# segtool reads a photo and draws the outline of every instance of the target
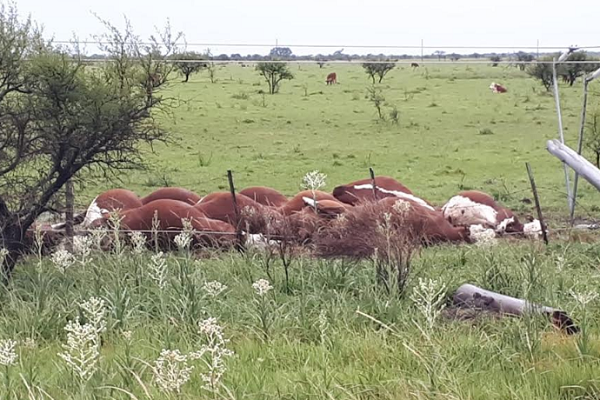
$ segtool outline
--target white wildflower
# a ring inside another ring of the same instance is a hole
[[[133,246],[133,253],[136,254],[141,254],[144,252],[146,243],[146,239],[143,233],[139,231],[134,231],[130,233],[129,232],[130,239]]]
[[[327,175],[321,173],[317,170],[315,170],[306,174],[303,178],[303,187],[310,190],[314,191],[320,189],[326,185],[326,181]]]
[[[190,359],[200,359],[206,356],[205,362],[208,372],[201,374],[202,380],[206,383],[202,388],[216,393],[219,389],[219,385],[223,375],[226,371],[225,358],[233,356],[234,352],[225,347],[230,340],[223,338],[223,329],[218,323],[216,318],[211,318],[199,322],[199,333],[206,335],[206,342],[199,351],[190,354]]]
[[[81,325],[78,320],[70,321],[64,329],[67,331],[67,344],[62,346],[66,351],[58,354],[81,380],[85,381],[89,380],[96,370],[100,355],[99,350],[99,339],[94,326],[88,323]]]
[[[155,361],[153,370],[155,375],[155,380],[160,389],[165,392],[171,392],[180,393],[183,385],[190,380],[191,374],[194,367],[192,366],[188,366],[188,356],[183,354],[178,350],[169,350],[163,349],[158,359]]]
[[[179,250],[187,250],[192,242],[192,235],[186,232],[183,232],[174,237],[174,241]]]
[[[441,313],[445,305],[443,303],[446,291],[445,283],[430,279],[426,281],[420,278],[418,284],[413,290],[413,293],[410,297],[420,311],[426,319],[427,327],[431,330],[437,318]]]
[[[203,286],[203,290],[206,291],[209,296],[215,297],[217,296],[225,290],[227,289],[227,286],[217,281],[213,281],[209,282],[206,282]]]
[[[325,344],[325,343],[327,339],[327,331],[329,328],[329,323],[325,310],[321,310],[319,315],[318,318],[318,322],[320,337],[321,344]]]
[[[274,288],[271,286],[269,281],[264,279],[259,279],[259,280],[253,283],[252,286],[255,290],[256,292],[259,296],[263,296],[269,291]]]
[[[122,334],[125,340],[130,342],[133,336],[133,335],[132,331],[123,331]]]
[[[22,347],[28,349],[32,350],[37,348],[37,344],[34,338],[28,337],[22,341]]]
[[[241,209],[240,214],[246,217],[252,217],[256,215],[256,211],[255,207],[249,206],[245,206]]]
[[[93,242],[97,249],[102,249],[102,244],[104,240],[107,235],[107,229],[102,227],[90,230],[91,235]]]
[[[377,227],[378,231],[385,235],[386,237],[390,237],[392,230],[393,226],[392,225],[392,214],[388,212],[384,212],[382,216],[383,217],[381,221],[379,221]]]
[[[585,308],[588,304],[592,302],[598,298],[598,293],[593,291],[582,293],[574,292],[573,290],[569,290],[571,295],[581,306]]]
[[[73,237],[73,245],[74,253],[81,256],[81,263],[85,264],[85,263],[89,261],[89,257],[92,251],[94,244],[94,238],[91,236],[82,236],[78,235]]]
[[[187,250],[192,242],[193,238],[194,229],[190,219],[182,218],[183,231],[173,239],[179,250]]]
[[[75,262],[75,257],[70,253],[67,250],[61,249],[53,253],[51,257],[53,263],[57,269],[63,273]]]
[[[35,226],[34,235],[34,239],[35,247],[38,253],[38,256],[41,256],[42,251],[43,247],[44,237],[46,233],[42,231],[42,225],[40,224],[36,224]]]
[[[15,346],[16,348],[17,342],[10,339],[0,340],[0,364],[6,366],[10,366],[15,365],[17,360],[18,356],[15,351]]]
[[[97,336],[106,331],[106,321],[105,317],[106,311],[105,300],[95,297],[91,297],[90,299],[79,304],[82,310],[85,317],[88,321],[95,329]]]
[[[167,263],[165,258],[163,252],[159,252],[151,257],[151,263],[148,270],[149,275],[155,282],[161,290],[165,288],[167,281]]]
[[[392,207],[399,215],[403,216],[410,211],[411,207],[411,204],[407,201],[400,199],[396,201]]]
[[[9,253],[9,251],[8,250],[4,248],[0,248],[0,265],[2,265],[3,264],[6,257]]]

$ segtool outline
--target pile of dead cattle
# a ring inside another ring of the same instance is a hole
[[[499,204],[490,195],[476,191],[463,191],[452,197],[443,206],[438,207],[419,197],[401,183],[390,177],[381,176],[335,187],[332,193],[316,190],[304,190],[289,198],[274,189],[266,187],[248,187],[234,195],[229,192],[214,192],[203,197],[187,189],[170,187],[159,189],[142,198],[128,189],[112,189],[98,195],[85,211],[75,216],[76,234],[83,235],[99,229],[114,230],[122,233],[125,240],[136,230],[144,235],[149,247],[171,248],[175,237],[185,230],[192,232],[192,242],[195,247],[227,248],[247,244],[279,244],[283,241],[312,247],[322,254],[362,256],[371,254],[379,239],[394,236],[411,243],[430,245],[441,243],[472,243],[502,236],[521,237],[538,236],[541,229],[537,219],[523,224],[513,212]],[[37,227],[46,233],[48,247],[57,245],[53,237],[64,237],[64,223]],[[36,226],[32,227],[28,235],[32,236]]]

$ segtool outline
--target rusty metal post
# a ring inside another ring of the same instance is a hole
[[[549,243],[547,235],[546,225],[543,218],[542,212],[537,190],[532,171],[530,165],[526,161],[526,166],[534,198],[537,213],[539,221],[541,226],[543,239],[546,245],[550,244]]]
[[[232,170],[227,170],[227,174],[230,191],[234,207],[235,216],[236,222],[235,220],[236,236],[238,243],[238,250],[244,250],[243,240],[243,236],[241,226],[240,210],[239,209],[236,196],[234,183],[232,174]]]

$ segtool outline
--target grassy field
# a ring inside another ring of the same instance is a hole
[[[516,68],[493,67],[485,65],[454,65],[433,64],[416,70],[403,66],[391,71],[380,86],[386,100],[385,115],[395,106],[399,113],[399,124],[378,121],[374,106],[365,98],[370,79],[359,65],[329,65],[322,69],[312,65],[289,65],[296,79],[283,82],[281,92],[275,96],[258,94],[267,85],[253,68],[230,65],[218,67],[216,83],[211,84],[206,73],[194,75],[189,83],[174,82],[167,93],[179,99],[177,108],[172,116],[163,118],[164,123],[178,138],[177,145],[155,146],[156,154],[148,157],[152,170],[126,177],[124,185],[143,195],[165,184],[187,187],[201,194],[226,188],[225,170],[233,169],[237,186],[264,185],[274,187],[290,195],[298,191],[302,176],[308,171],[317,169],[329,175],[327,191],[339,184],[368,177],[368,167],[372,166],[377,174],[394,176],[421,196],[437,204],[442,204],[461,189],[470,188],[484,190],[521,212],[532,212],[532,205],[523,204],[520,199],[531,198],[524,162],[529,161],[533,168],[545,208],[556,214],[566,214],[566,198],[561,164],[545,150],[547,139],[557,138],[557,120],[552,96],[538,83]],[[575,148],[581,103],[581,87],[561,86],[563,115],[568,144]],[[595,218],[599,196],[596,190],[586,183],[581,186],[579,214],[583,217]],[[493,80],[508,86],[509,92],[501,95],[493,94],[488,87]],[[95,186],[77,198],[82,206],[101,189]],[[325,74],[336,70],[340,85],[325,86]],[[590,110],[599,104],[596,90],[590,101]]]
[[[93,253],[61,273],[48,258],[23,264],[9,290],[1,292],[0,338],[18,339],[16,364],[3,369],[0,384],[3,399],[197,399],[201,398],[274,399],[592,399],[600,396],[598,380],[600,348],[598,321],[600,311],[597,300],[599,248],[595,245],[553,246],[547,249],[531,243],[484,249],[473,247],[436,247],[416,258],[410,282],[404,295],[389,294],[375,283],[372,264],[297,258],[292,262],[289,287],[285,286],[282,266],[275,262],[267,274],[264,254],[230,255],[194,261],[183,253],[168,255],[162,276],[149,254],[110,256]],[[546,320],[532,317],[461,321],[426,311],[427,305],[440,298],[444,306],[458,286],[467,281],[489,289],[559,307],[569,312],[583,329],[583,334],[568,337],[555,330]],[[57,353],[83,354],[93,346],[81,339],[65,347],[65,324],[80,316],[82,322],[105,321],[100,358],[87,355],[88,362],[74,363],[94,374],[83,380]],[[202,387],[210,352],[197,361],[190,358],[207,343],[207,334],[199,332],[198,322],[215,316],[226,341],[214,352],[218,357],[224,347],[236,354],[222,356],[217,395]],[[189,359],[172,363],[171,378],[155,364],[162,349],[178,350]],[[415,301],[415,291],[432,279],[439,296],[429,296],[430,301]],[[94,319],[78,305],[94,296],[105,300]],[[251,285],[258,280],[267,278],[273,287],[261,296]],[[181,392],[161,390],[157,375],[171,383],[179,381]],[[204,285],[215,280],[227,286],[213,297]],[[194,365],[189,382],[176,371]]]
[[[30,257],[19,264],[10,285],[0,290],[0,399],[135,399],[346,399],[351,400],[442,399],[497,400],[512,399],[600,399],[600,304],[598,296],[600,250],[594,237],[581,233],[577,241],[562,232],[547,248],[539,242],[506,240],[494,247],[441,246],[425,249],[415,255],[405,291],[389,293],[376,283],[373,261],[318,260],[302,255],[292,259],[288,286],[280,260],[263,252],[208,254],[198,259],[180,251],[161,257],[148,252],[77,253],[65,270],[58,259]],[[545,208],[556,222],[567,213],[561,164],[545,151],[545,141],[558,136],[552,98],[541,86],[516,69],[447,64],[413,70],[406,67],[392,71],[381,86],[387,117],[394,106],[399,112],[399,123],[378,121],[375,110],[365,97],[370,82],[359,66],[290,66],[297,79],[283,83],[280,95],[260,95],[266,86],[253,68],[221,66],[214,84],[203,74],[173,85],[169,94],[180,99],[172,117],[162,116],[164,124],[178,136],[178,144],[156,146],[154,155],[147,155],[152,170],[123,177],[124,185],[143,195],[163,185],[184,186],[202,194],[226,188],[226,169],[233,169],[237,186],[267,185],[293,195],[306,172],[317,169],[328,175],[328,191],[338,184],[368,176],[370,165],[378,174],[394,176],[421,196],[439,205],[464,187],[484,190],[525,215],[533,208],[520,200],[531,197],[524,162],[532,163]],[[566,336],[541,317],[456,319],[449,311],[454,291],[464,283],[566,310],[583,330],[578,335]],[[569,145],[574,146],[580,104],[579,88],[562,87],[563,107]],[[579,214],[592,219],[598,210],[596,190],[582,183]],[[78,194],[77,202],[83,205],[110,183],[101,182]],[[492,80],[508,86],[509,93],[495,96],[488,88]],[[330,88],[323,83],[326,73],[335,70],[341,83]],[[256,283],[267,278],[269,287]]]

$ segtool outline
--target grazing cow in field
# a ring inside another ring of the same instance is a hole
[[[419,66],[419,64],[414,62],[412,64],[411,62],[411,67],[414,68],[418,68]]]
[[[523,226],[511,210],[500,205],[488,194],[478,191],[463,191],[453,197],[442,207],[442,211],[446,219],[455,226],[462,226],[481,225],[484,227],[494,229],[498,234],[507,233],[523,233]]]
[[[239,194],[246,196],[259,203],[266,206],[275,207],[280,207],[286,204],[289,199],[284,195],[274,189],[267,187],[257,186],[259,187],[252,187],[246,188],[240,191]]]
[[[331,72],[333,73],[328,74],[326,80],[326,84],[329,85],[336,84],[337,82],[337,76],[335,72]]]
[[[84,228],[89,227],[95,220],[102,219],[104,214],[116,210],[126,210],[140,207],[144,204],[135,193],[126,189],[112,189],[98,195],[91,203],[87,210],[82,224]]]
[[[128,231],[143,231],[148,241],[151,239],[151,232],[155,215],[158,221],[159,237],[162,245],[170,245],[177,234],[181,233],[184,227],[182,219],[189,220],[193,229],[200,232],[193,235],[194,244],[215,245],[234,240],[233,235],[228,235],[235,232],[234,227],[227,223],[209,218],[203,213],[187,203],[181,201],[168,199],[160,199],[148,203],[137,208],[117,211],[121,221],[121,229]],[[110,226],[109,212],[105,212],[102,219],[94,221],[93,226]],[[212,232],[209,236],[201,231]],[[225,234],[219,237],[218,233]]]
[[[333,190],[333,196],[338,200],[351,205],[355,205],[361,202],[375,200],[373,192],[372,179],[364,179],[344,185],[338,186]],[[411,190],[393,178],[384,176],[375,177],[376,193],[377,199],[392,197],[415,201],[423,206],[433,210],[434,208],[430,203],[414,195]]]
[[[147,204],[152,201],[162,199],[166,199],[177,200],[185,202],[191,205],[198,203],[201,199],[201,197],[195,193],[191,191],[184,188],[172,187],[164,187],[156,190],[150,194],[142,198],[141,199],[142,204]]]
[[[506,93],[507,91],[507,89],[503,86],[494,82],[491,83],[490,88],[493,92],[494,93]]]

